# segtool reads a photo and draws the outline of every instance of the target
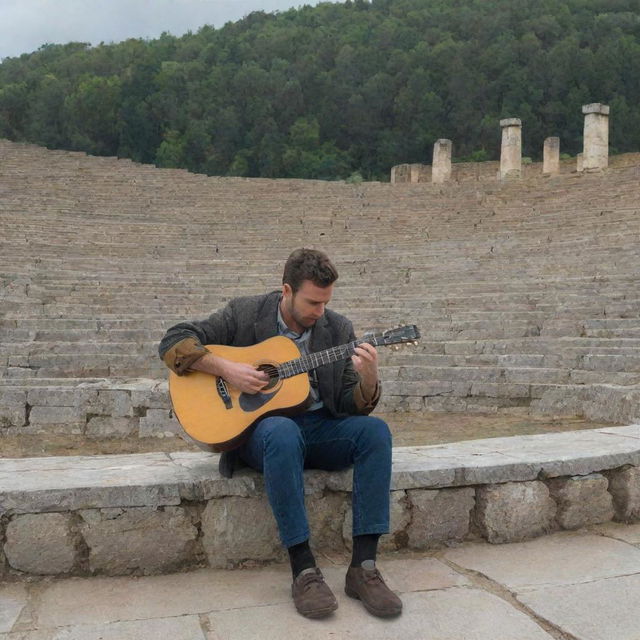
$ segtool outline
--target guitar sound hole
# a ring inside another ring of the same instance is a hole
[[[260,391],[263,393],[272,389],[278,384],[279,380],[276,366],[269,363],[265,363],[257,366],[257,370],[266,372],[269,377],[269,383]]]

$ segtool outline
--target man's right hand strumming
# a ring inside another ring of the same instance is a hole
[[[228,360],[212,354],[207,354],[192,364],[192,369],[200,371],[221,377],[229,384],[235,388],[245,393],[253,394],[257,393],[269,383],[269,378],[267,374],[246,363],[239,363]]]

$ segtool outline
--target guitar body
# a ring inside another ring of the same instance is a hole
[[[182,376],[169,372],[169,390],[175,415],[188,435],[195,440],[212,446],[216,451],[225,451],[238,447],[250,435],[252,426],[260,419],[272,414],[292,415],[305,410],[310,391],[308,374],[304,373],[283,379],[273,379],[267,388],[256,394],[245,394],[210,374],[195,371]],[[206,345],[206,349],[215,355],[236,362],[249,364],[257,368],[275,366],[300,357],[300,351],[293,341],[283,336],[277,336],[248,347],[234,347],[219,345]],[[219,391],[218,383],[223,383],[227,394],[226,401]]]

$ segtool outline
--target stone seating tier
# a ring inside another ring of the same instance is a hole
[[[97,158],[0,141],[0,222],[7,254],[0,278],[4,310],[0,325],[0,408],[3,416],[21,414],[12,398],[21,397],[23,384],[49,380],[52,393],[67,381],[100,377],[105,388],[127,378],[147,378],[154,384],[167,376],[155,353],[155,345],[167,326],[184,317],[203,317],[235,295],[257,293],[279,286],[272,265],[282,263],[292,247],[303,245],[326,247],[340,266],[341,276],[333,304],[350,315],[358,332],[406,323],[418,323],[424,338],[414,351],[381,354],[387,407],[468,408],[541,408],[553,388],[554,412],[560,411],[560,398],[573,399],[576,387],[614,385],[633,393],[639,379],[640,293],[637,288],[640,224],[637,212],[638,167],[632,165],[594,175],[567,174],[554,178],[533,177],[518,183],[463,182],[443,185],[366,183],[355,185],[319,181],[211,178],[177,170],[161,170],[112,158]],[[591,396],[578,394],[586,407]]]
[[[35,458],[0,461],[0,537],[4,542],[0,554],[0,575],[94,575],[153,574],[201,566],[226,567],[284,559],[259,473],[244,469],[229,480],[217,474],[217,455],[184,452],[110,456]],[[434,549],[481,536],[493,543],[519,541],[552,531],[577,529],[612,520],[631,522],[640,520],[640,425],[554,434],[491,439],[425,447],[401,447],[394,450],[391,502],[391,534],[380,539],[382,551],[406,548],[415,550]],[[351,471],[334,473],[306,471],[307,502],[314,548],[322,553],[346,553],[351,541]]]

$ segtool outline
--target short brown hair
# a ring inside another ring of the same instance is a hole
[[[337,280],[338,276],[337,270],[326,254],[321,251],[312,249],[301,248],[292,252],[285,265],[282,282],[290,285],[294,293],[300,288],[304,280],[311,280],[316,286],[323,287],[327,287]]]

